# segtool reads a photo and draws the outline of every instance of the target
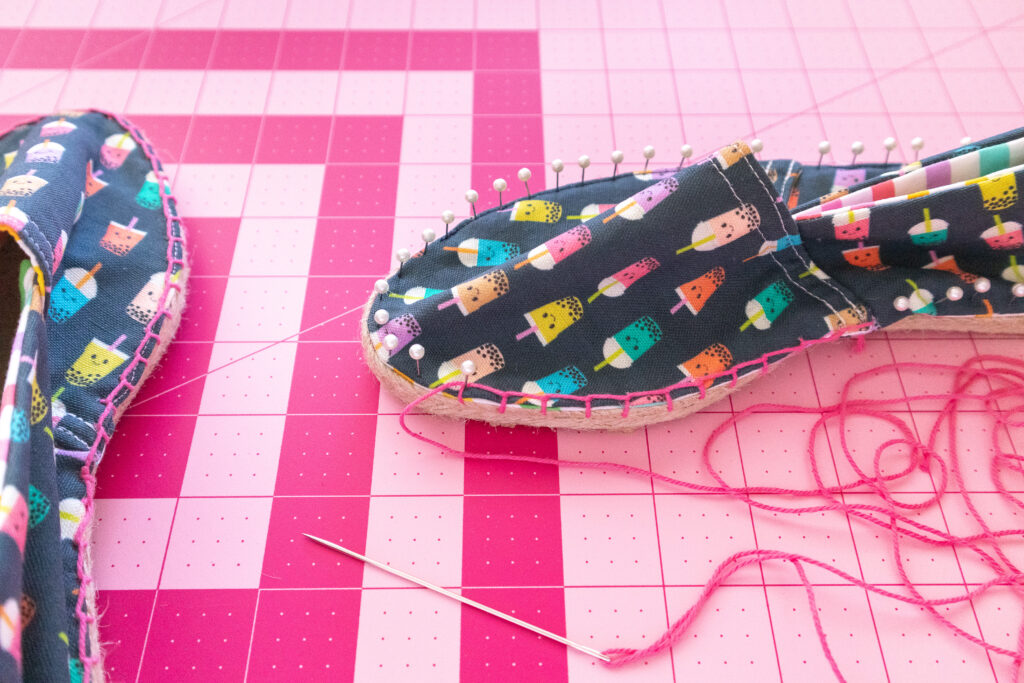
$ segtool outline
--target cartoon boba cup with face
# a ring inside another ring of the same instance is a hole
[[[725,271],[723,267],[718,266],[698,277],[679,286],[675,290],[680,300],[669,312],[674,315],[684,306],[695,316],[702,310],[707,301],[724,282],[725,278]]]
[[[556,223],[560,220],[563,210],[561,205],[553,201],[528,199],[515,202],[511,208],[503,211],[510,214],[510,222],[527,222]]]
[[[989,176],[977,183],[979,189],[981,193],[984,208],[991,212],[1001,212],[1015,205],[1019,198],[1019,193],[1015,173],[1008,172],[994,176]]]
[[[857,305],[842,309],[834,313],[824,316],[824,320],[830,332],[832,332],[861,324],[867,321],[868,317],[867,311],[865,307],[861,305]]]
[[[574,366],[568,366],[539,379],[525,382],[522,388],[522,393],[536,395],[546,395],[550,394],[567,395],[573,394],[586,386],[587,380],[581,370]],[[533,398],[523,397],[516,402],[520,404],[528,402],[533,405],[541,405],[541,400]]]
[[[585,225],[579,225],[565,232],[530,250],[525,260],[518,263],[514,266],[515,271],[528,265],[540,270],[549,270],[559,263],[589,244],[592,236],[589,228]]]
[[[440,364],[437,373],[438,379],[430,385],[431,389],[463,376],[462,368],[464,361],[472,361],[475,371],[467,377],[468,382],[475,382],[505,367],[505,361],[503,355],[496,345],[490,343],[486,343]]]
[[[563,332],[583,317],[583,305],[578,297],[565,297],[551,302],[532,310],[524,315],[529,327],[515,337],[518,342],[534,333],[541,345],[545,346],[553,341]]]
[[[128,355],[117,348],[126,339],[126,335],[122,335],[110,345],[106,344],[97,338],[93,338],[87,345],[81,355],[65,373],[65,379],[70,384],[83,387],[92,385],[106,377],[127,360]]]
[[[699,223],[692,232],[691,244],[676,250],[677,255],[691,250],[704,251],[709,251],[730,243],[754,231],[760,224],[760,218],[758,210],[751,204],[743,204],[736,208]]]
[[[101,267],[102,263],[96,263],[89,272],[81,268],[71,268],[66,271],[52,290],[48,316],[53,322],[62,323],[69,319],[97,295],[98,288],[94,277]]]
[[[10,177],[4,181],[4,184],[0,188],[0,195],[4,196],[21,197],[26,197],[30,196],[43,187],[47,185],[47,181],[36,175],[36,169],[31,169],[27,173]]]
[[[852,266],[866,269],[872,271],[879,271],[888,268],[883,263],[881,259],[880,250],[880,246],[865,246],[861,242],[858,247],[845,250],[842,252],[845,260]]]
[[[689,379],[698,379],[725,372],[733,364],[733,355],[725,345],[720,343],[716,343],[709,346],[693,357],[676,367]],[[713,378],[703,383],[705,387],[709,386],[714,382]]]
[[[832,218],[832,222],[836,238],[840,240],[863,240],[868,237],[870,226],[870,208],[861,208],[836,212]]]
[[[162,204],[159,187],[159,181],[154,171],[149,171],[145,177],[144,183],[135,197],[136,203],[145,208],[153,210],[161,208]]]
[[[1000,250],[1015,249],[1024,246],[1024,235],[1021,224],[1015,221],[1003,221],[997,213],[994,217],[995,225],[982,232],[981,237],[991,248]]]
[[[453,298],[438,305],[438,310],[442,310],[453,305],[457,306],[461,313],[466,316],[509,292],[510,288],[508,276],[502,270],[495,270],[474,279],[451,288]]]
[[[743,141],[737,141],[731,145],[721,148],[712,156],[723,171],[738,162],[751,153],[750,147]]]
[[[593,370],[598,371],[607,366],[619,369],[627,369],[654,346],[663,336],[662,330],[653,319],[645,315],[605,340],[603,347],[604,360],[595,366]]]
[[[781,280],[777,280],[765,288],[746,304],[745,311],[747,319],[740,327],[740,331],[744,331],[752,325],[759,330],[768,330],[772,324],[794,300],[794,295],[787,285]]]
[[[603,220],[603,223],[607,223],[617,217],[632,221],[639,220],[674,193],[679,188],[679,181],[674,177],[668,177],[644,189],[615,206],[615,211]]]
[[[496,266],[520,255],[520,248],[517,244],[496,240],[477,238],[470,238],[462,242],[457,246],[444,246],[442,250],[456,253],[461,264],[467,267]]]
[[[128,156],[137,146],[131,135],[127,132],[120,134],[114,134],[106,138],[100,150],[100,160],[102,165],[109,169],[116,169],[120,167]]]
[[[598,285],[598,290],[588,298],[588,303],[593,303],[599,296],[616,297],[623,295],[630,286],[643,277],[659,267],[659,262],[652,257],[645,257],[610,276],[603,279]]]
[[[151,275],[149,279],[127,306],[126,311],[131,318],[142,324],[148,324],[158,310],[159,300],[163,293],[166,277],[165,273],[159,272]],[[164,305],[170,308],[177,290],[170,290]]]
[[[111,221],[104,236],[100,241],[100,246],[113,253],[122,256],[127,254],[145,237],[147,233],[134,227],[139,219],[134,216],[128,225],[123,225],[115,221]]]

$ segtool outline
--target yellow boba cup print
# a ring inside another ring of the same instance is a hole
[[[514,203],[510,210],[510,221],[552,223],[558,222],[562,215],[563,210],[561,205],[555,202],[543,200],[522,200]]]
[[[122,335],[113,343],[108,345],[96,338],[91,340],[75,363],[65,372],[65,378],[68,383],[77,386],[89,386],[104,378],[126,361],[129,356],[116,348],[125,340],[126,335]]]
[[[1019,198],[1019,194],[1015,174],[1011,173],[1006,173],[997,177],[988,177],[977,183],[982,196],[984,208],[991,212],[1003,211],[1016,204]]]

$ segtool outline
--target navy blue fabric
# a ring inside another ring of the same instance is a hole
[[[752,371],[770,354],[797,347],[807,340],[863,333],[913,314],[973,315],[1024,312],[1010,290],[1024,275],[1006,275],[1013,249],[995,249],[980,234],[993,226],[992,180],[871,208],[871,231],[859,242],[836,228],[830,215],[794,222],[790,210],[800,212],[963,154],[1024,136],[1019,130],[901,167],[894,164],[862,164],[845,167],[812,166],[789,160],[756,162],[742,143],[724,148],[707,160],[687,168],[621,176],[553,189],[483,213],[419,253],[388,279],[389,291],[372,303],[366,324],[377,355],[405,378],[426,388],[461,379],[462,361],[473,360],[475,371],[468,380],[499,391],[580,396],[658,391],[681,382],[747,364],[740,374]],[[940,244],[938,232],[912,236],[908,230],[927,217],[924,208],[954,227]],[[1001,211],[1003,222],[1024,222],[1016,199]],[[672,389],[674,399],[706,389],[710,382]],[[486,389],[469,388],[468,395],[480,402],[501,398]],[[745,214],[757,217],[755,229],[732,230]],[[972,287],[983,277],[993,281],[990,297]],[[967,291],[952,302],[943,295],[955,285]],[[555,408],[582,408],[582,402],[563,398]],[[592,406],[622,405],[619,399],[597,398]],[[419,362],[408,353],[414,343],[425,349]],[[710,236],[715,224],[729,235],[728,240]],[[373,317],[382,308],[389,320],[380,326]],[[894,306],[903,296],[911,303],[906,311]],[[684,289],[702,301],[683,301]],[[724,374],[713,381],[726,384],[734,378]],[[562,249],[562,256],[551,258],[551,249]]]
[[[22,294],[22,316],[9,361],[17,376],[8,373],[3,420],[10,418],[9,440],[0,499],[0,603],[8,633],[0,625],[0,680],[81,681],[85,671],[82,660],[97,653],[79,650],[80,628],[78,609],[85,586],[79,572],[79,534],[88,496],[82,468],[92,457],[87,473],[94,471],[107,444],[98,427],[111,395],[114,407],[124,402],[141,377],[145,364],[130,365],[138,349],[143,359],[154,351],[146,329],[159,334],[167,312],[156,315],[159,297],[170,286],[184,256],[179,225],[171,199],[167,218],[153,171],[160,167],[143,152],[148,143],[105,114],[68,112],[16,128],[0,138],[0,151],[8,167],[0,176],[0,245],[24,250],[21,273],[3,273],[9,287],[19,276]],[[113,432],[113,413],[105,417],[105,433]],[[133,368],[124,387],[120,384],[125,368]]]
[[[854,297],[837,283],[815,276],[801,238],[775,187],[791,187],[790,164],[787,161],[765,170],[742,145],[724,149],[715,159],[682,169],[645,175],[628,175],[537,193],[532,200],[552,203],[530,212],[522,202],[483,213],[432,245],[388,281],[391,292],[372,307],[388,310],[390,321],[382,327],[371,318],[366,323],[379,346],[378,353],[409,378],[417,378],[417,362],[407,354],[410,343],[422,343],[426,356],[418,363],[421,384],[451,378],[467,351],[479,370],[470,379],[503,390],[530,391],[539,383],[545,393],[620,394],[655,390],[759,358],[767,351],[800,344],[867,320]],[[573,233],[590,235],[587,244],[547,269],[537,269],[530,250],[541,249],[547,240],[570,240]],[[462,265],[460,258],[485,239],[508,245],[491,254],[486,265]],[[695,313],[681,304],[677,288],[693,282],[708,296]],[[607,291],[620,296],[592,295],[608,287],[608,278],[638,263],[624,292],[614,285]],[[479,281],[485,300],[496,291],[508,292],[478,308],[464,282],[484,277]],[[650,208],[639,218],[628,209],[616,214],[631,201]],[[756,225],[731,231],[721,223],[739,225],[754,216]],[[383,337],[394,333],[399,344],[388,353]],[[699,391],[694,385],[673,391],[673,398]],[[537,332],[516,340],[547,313]],[[733,235],[729,240],[710,237],[708,229]],[[602,363],[619,348],[619,365]],[[495,398],[481,389],[470,394],[479,399]],[[748,324],[747,306],[761,307]],[[687,248],[698,229],[698,248]],[[613,399],[594,400],[594,405],[615,404]],[[575,321],[549,340],[568,319]],[[493,255],[509,259],[496,267]],[[541,328],[560,318],[547,334]],[[425,289],[430,297],[414,300]],[[554,300],[564,305],[544,308]]]

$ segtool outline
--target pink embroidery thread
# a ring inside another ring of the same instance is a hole
[[[790,514],[839,512],[889,531],[896,569],[906,593],[897,593],[851,575],[818,559],[784,551],[761,549],[738,552],[719,564],[695,602],[657,641],[644,649],[616,648],[605,651],[614,667],[646,659],[678,643],[715,591],[730,576],[745,567],[767,560],[791,563],[804,589],[822,651],[838,681],[845,681],[829,645],[818,612],[813,587],[806,574],[805,565],[815,566],[877,595],[921,607],[950,631],[986,650],[1012,658],[1015,681],[1024,663],[1024,622],[1018,630],[1015,650],[999,646],[966,632],[938,611],[938,607],[971,601],[996,586],[1006,586],[1024,600],[1024,575],[1007,556],[999,540],[1024,535],[1024,529],[991,529],[965,487],[957,445],[959,411],[963,402],[980,402],[994,424],[990,431],[994,455],[989,470],[997,492],[1007,501],[1024,510],[1024,500],[1007,491],[1002,472],[1008,466],[1024,477],[1024,457],[1002,451],[998,435],[1008,427],[1024,427],[1024,404],[1001,408],[999,401],[1024,399],[1024,361],[996,355],[979,355],[960,365],[908,362],[888,364],[855,375],[846,382],[837,403],[820,408],[766,404],[754,405],[725,419],[710,435],[701,451],[704,469],[715,479],[717,486],[689,482],[632,466],[609,462],[557,461],[531,456],[494,455],[452,450],[440,442],[412,431],[404,420],[414,403],[400,413],[400,424],[409,435],[455,455],[477,459],[517,461],[556,466],[618,471],[693,491],[730,495],[761,511]],[[731,434],[737,422],[754,413],[780,409],[792,413],[819,415],[808,435],[806,453],[816,488],[806,490],[761,486],[731,486],[711,463],[714,442],[724,434]],[[945,598],[925,598],[907,574],[903,560],[902,537],[933,546],[957,548],[974,553],[996,576],[967,591]],[[952,388],[949,392],[884,399],[850,399],[851,389],[861,381],[902,369],[952,376]],[[912,519],[899,510],[918,511],[931,507],[945,494],[951,479],[981,533],[959,536]],[[830,486],[824,483],[814,448],[817,435],[832,420],[837,421],[841,451],[857,480]],[[847,441],[848,421],[853,417],[879,419],[896,430],[898,436],[876,446],[870,468],[861,466]],[[925,440],[918,440],[913,427],[890,410],[906,410],[906,405],[925,400],[945,402]],[[920,473],[928,478],[936,493],[917,503],[902,502],[893,495],[890,485]],[[761,494],[780,494],[792,497],[826,499],[822,504],[793,507],[767,504],[752,497]],[[836,496],[849,492],[875,492],[885,504],[849,503]],[[883,460],[906,457],[906,466],[886,474]],[[947,439],[947,462],[936,450],[941,435]],[[902,447],[908,452],[892,455],[891,450]]]
[[[142,350],[151,339],[154,343],[150,356],[155,352],[160,343],[159,335],[153,333],[153,327],[166,316],[171,318],[171,311],[166,299],[172,291],[182,294],[181,285],[172,279],[175,266],[185,267],[185,262],[174,255],[175,247],[179,246],[184,256],[185,250],[185,228],[170,205],[171,196],[166,192],[165,185],[169,180],[158,166],[158,162],[150,144],[142,136],[139,130],[117,114],[97,109],[88,109],[114,120],[130,133],[150,163],[157,177],[158,189],[166,219],[168,243],[167,255],[168,265],[164,275],[164,289],[158,302],[157,311],[146,326],[144,335],[135,351],[132,359],[121,374],[118,384],[101,402],[106,406],[98,419],[97,434],[80,471],[86,490],[83,515],[75,536],[75,542],[78,547],[77,570],[80,587],[75,609],[79,620],[78,653],[83,666],[83,680],[91,680],[91,669],[99,660],[98,653],[87,654],[88,628],[97,619],[85,609],[87,587],[94,581],[90,573],[86,572],[84,556],[91,536],[89,529],[92,520],[96,482],[92,467],[99,449],[110,437],[104,424],[118,406],[114,398],[124,390],[134,393],[138,385],[131,382],[130,375],[139,364],[148,365],[148,356],[142,356]],[[45,117],[36,117],[16,124],[10,130],[22,125],[31,125]],[[174,223],[178,224],[180,234],[175,235]]]

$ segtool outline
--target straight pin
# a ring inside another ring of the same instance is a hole
[[[890,136],[883,140],[883,145],[886,150],[885,158],[883,163],[888,164],[891,152],[896,148],[897,142],[895,138]]]
[[[864,152],[864,146],[863,142],[859,141],[854,141],[851,146],[852,158],[851,165],[856,164],[857,157]]]
[[[823,139],[818,145],[819,157],[817,167],[820,168],[824,155],[828,154],[831,149],[831,145],[829,141]]]
[[[924,144],[923,138],[919,137],[914,137],[911,141],[911,146],[915,153],[914,156],[914,162],[918,161],[919,156],[920,152],[923,148]]]
[[[421,377],[420,366],[420,360],[424,358],[425,354],[425,348],[419,344],[412,344],[409,349],[409,355],[416,363],[417,378]]]
[[[442,220],[445,225],[445,239],[447,239],[449,231],[450,224],[455,221],[455,215],[453,211],[449,210],[443,211],[441,216]]]
[[[468,598],[372,559],[334,543],[306,533],[302,533],[307,538],[381,570],[432,591],[484,612],[542,636],[548,638],[605,662],[612,661],[608,656],[595,649],[572,641],[564,637]]]
[[[532,177],[532,171],[528,168],[525,167],[520,169],[517,173],[518,179],[524,183],[526,190],[528,199],[532,196],[529,187],[528,182]]]
[[[471,205],[474,220],[477,216],[477,214],[475,205],[479,198],[478,194],[475,190],[471,189],[466,191],[465,198]]]
[[[680,149],[681,157],[681,161],[678,168],[680,169],[684,166],[687,161],[693,154],[693,149],[691,145],[687,144],[683,144]]]
[[[502,200],[502,194],[507,188],[507,182],[503,179],[499,178],[494,180],[492,185],[494,190],[498,192],[499,198],[499,207],[503,205]]]
[[[581,155],[578,159],[578,164],[581,169],[581,184],[585,183],[585,172],[586,168],[591,164],[589,156],[585,155]]]
[[[644,174],[648,171],[648,167],[651,159],[655,156],[655,148],[651,145],[646,145],[643,150],[642,153],[645,159],[645,162],[643,170]]]
[[[622,151],[618,150],[614,150],[611,155],[611,159],[613,163],[613,177],[617,175],[617,171],[618,165],[622,163],[624,159],[624,155]]]
[[[551,163],[552,170],[555,172],[556,178],[556,193],[559,189],[560,174],[564,169],[564,162],[560,159],[554,159]]]

